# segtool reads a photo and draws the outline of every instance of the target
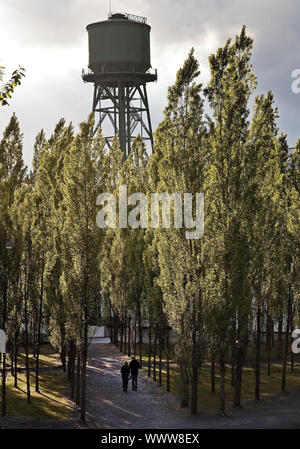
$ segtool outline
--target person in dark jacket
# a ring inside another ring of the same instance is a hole
[[[127,392],[128,387],[128,383],[130,371],[130,369],[128,365],[128,362],[125,362],[121,369],[121,372],[123,384],[123,392]]]
[[[139,368],[141,368],[140,364],[135,358],[135,356],[132,356],[132,359],[129,365],[130,371],[131,371],[132,385],[132,390],[137,391],[137,382],[138,372]]]

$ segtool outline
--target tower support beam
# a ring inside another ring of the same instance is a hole
[[[120,146],[124,154],[124,159],[127,158],[131,150],[132,142],[139,134],[144,141],[149,141],[153,151],[153,140],[152,129],[149,106],[147,94],[147,82],[157,81],[157,73],[153,74],[147,73],[106,73],[94,74],[83,74],[84,81],[90,82],[94,82],[93,110],[96,114],[96,120],[95,133],[101,126],[106,143],[110,149],[113,136],[119,137]]]

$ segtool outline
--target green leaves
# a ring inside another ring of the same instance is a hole
[[[13,72],[9,81],[2,86],[0,90],[0,104],[3,106],[9,105],[8,100],[12,95],[14,91],[15,87],[21,85],[21,81],[24,76],[25,78],[25,70],[23,67],[19,66],[19,68],[14,71]],[[5,67],[0,67],[0,81],[2,81],[4,73],[3,71]]]

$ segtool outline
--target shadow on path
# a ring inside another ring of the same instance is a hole
[[[89,360],[87,374],[87,405],[90,426],[100,428],[153,429],[174,429],[187,428],[191,429],[214,428],[300,428],[300,392],[280,395],[274,398],[264,399],[258,404],[253,401],[247,401],[247,405],[240,409],[227,408],[229,416],[221,418],[214,412],[201,413],[196,416],[191,416],[188,410],[178,410],[178,399],[175,395],[167,393],[150,379],[144,371],[140,370],[137,392],[132,391],[130,383],[128,393],[123,393],[120,369],[123,362],[127,357],[120,354],[119,350],[110,344],[92,344],[89,348]]]

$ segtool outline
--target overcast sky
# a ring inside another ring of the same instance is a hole
[[[300,134],[300,95],[292,92],[292,71],[300,67],[300,0],[184,0],[112,0],[112,10],[146,16],[152,28],[151,39],[152,67],[158,69],[159,82],[150,84],[148,89],[151,112],[154,130],[161,119],[166,100],[167,88],[175,79],[177,69],[181,66],[191,47],[195,48],[201,70],[201,81],[206,84],[209,77],[207,56],[225,43],[227,38],[238,33],[244,23],[249,33],[255,40],[253,59],[253,69],[258,78],[257,94],[273,89],[280,116],[278,124],[282,131],[287,133],[290,146],[294,146]],[[26,68],[26,76],[21,87],[17,88],[9,107],[0,107],[0,131],[1,135],[14,110],[19,118],[24,138],[24,157],[26,164],[31,165],[32,151],[35,136],[42,127],[49,137],[61,116],[76,125],[85,119],[91,110],[93,86],[82,82],[81,69],[87,67],[88,56],[86,24],[107,19],[109,0],[0,0],[0,65],[6,66],[7,76],[19,63]]]

